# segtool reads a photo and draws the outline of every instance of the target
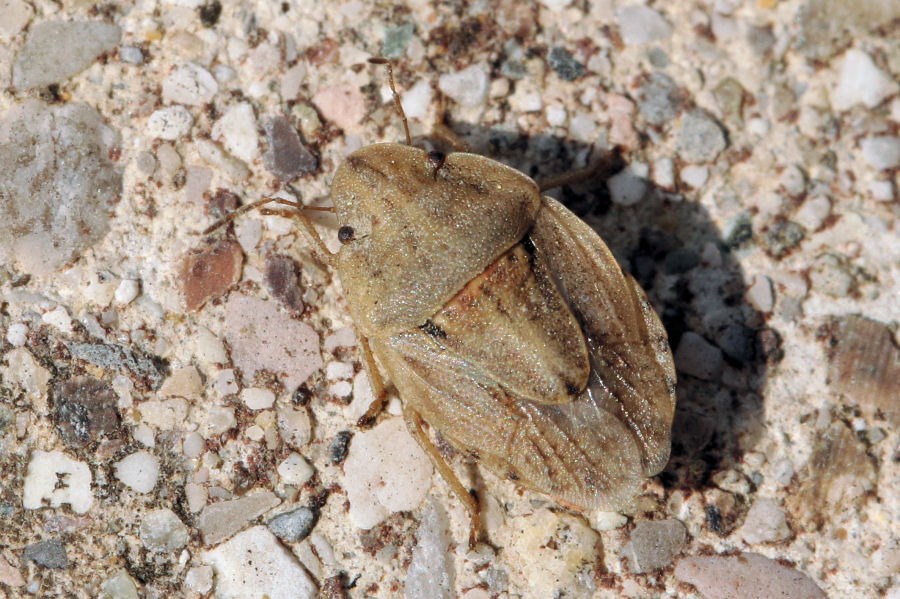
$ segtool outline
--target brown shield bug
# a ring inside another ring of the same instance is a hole
[[[334,174],[330,193],[339,225],[340,251],[331,255],[306,216],[298,212],[299,223],[339,274],[377,400],[360,422],[374,420],[386,399],[379,362],[400,394],[407,426],[472,515],[472,543],[478,530],[478,506],[422,430],[426,423],[460,451],[474,456],[493,473],[575,508],[615,510],[630,504],[642,480],[659,472],[668,461],[676,378],[666,332],[638,283],[622,269],[597,233],[561,204],[540,191],[560,184],[560,178],[542,187],[519,171],[486,157],[465,152],[437,155],[412,146],[389,63],[379,58],[371,60],[388,66],[391,88],[406,131],[407,144],[378,143],[351,153]],[[305,209],[301,204],[272,198],[251,204],[229,216],[271,201]]]

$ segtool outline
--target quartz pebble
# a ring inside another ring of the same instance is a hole
[[[29,330],[27,325],[23,323],[14,323],[9,326],[6,333],[6,339],[13,347],[20,347],[24,345],[27,339],[28,330]]]
[[[212,75],[204,68],[194,63],[190,62],[175,69],[162,82],[162,95],[164,99],[172,103],[183,104],[197,106],[210,102],[218,91],[218,85]]]
[[[674,356],[676,367],[679,372],[705,380],[715,380],[719,377],[724,366],[724,359],[721,349],[712,344],[698,334],[689,331],[683,334]]]
[[[293,543],[301,541],[309,536],[315,525],[317,518],[316,512],[307,507],[301,507],[278,515],[269,520],[268,525],[269,530],[283,541],[289,543]]]
[[[280,500],[271,491],[264,491],[249,494],[237,499],[222,501],[206,506],[197,518],[196,526],[201,531],[205,545],[215,545],[230,537],[256,518],[280,504]]]
[[[447,549],[452,540],[449,527],[449,520],[442,506],[432,499],[421,518],[416,537],[416,545],[412,553],[412,559],[407,572],[406,585],[406,599],[452,599],[456,596],[455,591],[452,554]]]
[[[344,465],[344,485],[350,504],[350,518],[358,528],[370,529],[385,519],[390,513],[415,509],[424,497],[431,485],[432,466],[428,458],[410,434],[401,418],[393,418],[382,422],[370,430],[357,433],[354,438]]]
[[[696,586],[706,599],[781,599],[787,597],[794,599],[827,599],[825,595],[813,581],[801,572],[785,566],[776,561],[754,553],[744,553],[737,555],[724,557],[716,556],[691,557],[680,560],[675,567],[675,575],[678,579]],[[763,586],[759,581],[766,581]]]
[[[616,17],[618,21],[622,39],[626,45],[641,45],[664,40],[670,37],[673,31],[672,26],[656,11],[646,6],[634,4],[619,7],[616,11]]]
[[[880,70],[869,55],[859,49],[850,49],[844,55],[840,64],[840,70],[836,86],[831,92],[831,103],[833,108],[840,111],[847,110],[859,103],[871,109],[877,106],[885,99],[896,92],[900,87],[891,77]]]
[[[225,312],[226,337],[231,347],[231,357],[237,367],[241,369],[245,380],[251,380],[257,372],[266,370],[276,374],[288,390],[295,389],[323,364],[319,348],[319,335],[307,324],[296,320],[280,310],[275,302],[262,300],[255,297],[232,293],[226,303]]]
[[[677,520],[649,521],[644,520],[637,523],[630,536],[630,541],[623,549],[624,554],[628,557],[632,571],[639,573],[653,572],[667,567],[680,552],[685,542],[687,531],[683,523]]]
[[[609,178],[607,184],[610,194],[613,203],[624,206],[630,206],[636,204],[646,197],[649,190],[649,185],[645,178],[634,171],[631,166],[627,168]]]
[[[118,134],[105,125],[100,114],[90,106],[72,102],[53,107],[32,99],[10,108],[0,122],[0,224],[0,261],[18,261],[26,271],[36,275],[49,274],[104,236],[109,228],[110,207],[118,201],[122,188],[121,172],[109,158],[118,142]]]
[[[115,477],[128,487],[137,492],[143,494],[150,493],[156,485],[160,467],[158,458],[146,451],[139,451],[127,456],[115,464]]]
[[[761,275],[754,277],[752,285],[748,288],[746,296],[748,301],[757,309],[761,312],[766,313],[771,312],[774,306],[774,292],[772,282],[768,277]]]
[[[306,408],[286,406],[278,409],[277,421],[278,427],[284,442],[295,448],[300,449],[304,447],[309,441],[311,436],[311,422]]]
[[[27,25],[34,15],[34,9],[24,0],[4,0],[0,6],[4,17],[0,24],[0,40],[5,41],[9,41],[13,38]]]
[[[687,166],[681,170],[680,175],[683,182],[692,188],[697,189],[703,186],[707,182],[709,175],[709,167],[693,165],[695,166]]]
[[[139,281],[131,279],[123,279],[117,287],[114,296],[116,303],[122,305],[126,305],[138,297],[140,290],[140,285]]]
[[[267,597],[271,599],[313,599],[317,593],[316,586],[292,553],[279,543],[276,537],[263,526],[254,526],[215,548],[202,554],[201,558],[215,570],[216,578],[215,591],[217,599],[243,599],[247,597]]]
[[[100,22],[86,21],[75,22],[55,21],[44,21],[34,25],[29,29],[28,36],[24,46],[13,64],[13,83],[18,89],[25,90],[60,82],[86,69],[101,54],[115,48],[121,37],[121,29],[116,26]],[[60,52],[59,48],[65,48],[65,52]]]
[[[754,544],[780,541],[786,539],[790,536],[790,531],[787,525],[784,512],[775,500],[770,498],[758,498],[751,507],[741,529],[741,535],[748,544]]]
[[[101,586],[104,599],[139,599],[138,591],[134,582],[125,570],[121,570],[104,581]]]
[[[10,587],[19,587],[24,585],[25,581],[19,569],[15,567],[7,561],[3,554],[0,554],[0,583],[4,584]]]
[[[433,96],[433,91],[431,86],[428,81],[421,79],[411,87],[402,93],[401,98],[402,107],[408,118],[413,119],[423,119],[427,116],[427,112]]]
[[[890,136],[881,136],[862,139],[860,145],[863,157],[867,163],[877,170],[884,170],[894,168],[900,165],[900,137]]]
[[[152,113],[148,119],[145,131],[151,138],[167,140],[171,141],[180,139],[188,134],[193,124],[193,118],[190,112],[184,106],[176,105],[157,110]]]
[[[321,114],[326,120],[334,122],[341,129],[352,129],[360,123],[365,115],[365,106],[364,99],[357,87],[349,86],[338,86],[336,87],[327,87],[320,90],[313,96],[312,101]]]
[[[211,567],[207,565],[201,565],[190,568],[185,576],[185,586],[192,591],[197,593],[204,594],[211,590],[213,582],[213,571]]]
[[[25,509],[41,509],[47,501],[51,507],[56,508],[67,503],[76,514],[84,514],[90,509],[93,502],[93,495],[91,491],[92,475],[88,465],[70,458],[60,451],[47,452],[35,451],[29,463],[24,483],[22,502]]]
[[[189,539],[189,531],[174,512],[166,508],[162,508],[151,511],[144,516],[140,526],[140,538],[146,548],[153,552],[170,554],[185,546]]]
[[[38,413],[45,414],[49,412],[47,404],[47,391],[48,383],[51,377],[51,373],[37,362],[32,354],[25,348],[17,348],[2,355],[2,365],[0,371],[4,382],[15,389],[20,389],[32,406]]]
[[[676,149],[680,157],[688,163],[705,163],[712,162],[726,148],[726,139],[724,133],[718,124],[702,111],[696,110],[685,115],[678,129],[675,133],[676,141]]]
[[[486,99],[488,85],[488,76],[484,69],[481,65],[472,65],[464,69],[451,73],[445,73],[439,77],[438,86],[441,91],[449,97],[464,106],[478,106]]]
[[[296,452],[292,452],[289,456],[282,461],[277,467],[277,471],[283,483],[297,486],[301,486],[307,482],[313,475],[314,471],[311,465],[307,462],[305,458]]]
[[[261,410],[271,408],[275,400],[275,395],[271,390],[260,388],[247,388],[241,391],[241,399],[250,410]]]
[[[212,137],[223,143],[227,151],[233,156],[247,163],[251,163],[259,156],[258,137],[256,126],[256,117],[252,106],[247,101],[230,106],[212,127]]]
[[[831,201],[826,197],[818,195],[806,199],[794,215],[792,220],[809,231],[816,231],[822,226],[826,219],[831,213]]]

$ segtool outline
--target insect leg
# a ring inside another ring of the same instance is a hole
[[[592,179],[604,179],[609,177],[623,168],[624,164],[621,153],[618,149],[614,149],[606,154],[597,162],[587,167],[549,177],[538,182],[539,187],[541,192],[566,185],[577,183]]]
[[[383,379],[376,363],[367,338],[360,335],[358,337],[360,350],[362,354],[363,362],[369,377],[375,399],[369,407],[366,412],[357,422],[358,426],[363,427],[367,427],[372,423],[383,408],[386,398],[385,386]]]
[[[441,142],[446,144],[451,147],[454,151],[471,153],[473,148],[463,139],[442,122],[438,122],[433,126],[432,136]]]
[[[456,475],[438,451],[422,428],[423,419],[421,415],[407,405],[403,405],[403,415],[410,432],[429,457],[433,465],[448,485],[452,491],[464,505],[469,513],[471,522],[469,542],[469,548],[473,549],[477,542],[480,528],[480,509],[476,498],[465,488]]]

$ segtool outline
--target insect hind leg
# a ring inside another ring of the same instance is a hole
[[[403,410],[403,415],[410,432],[429,457],[434,467],[449,486],[454,495],[463,503],[470,515],[470,525],[469,550],[473,549],[478,541],[480,526],[480,508],[477,500],[463,485],[455,473],[440,454],[422,427],[424,420],[420,414],[405,404]]]

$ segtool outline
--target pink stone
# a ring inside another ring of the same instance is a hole
[[[365,115],[365,108],[364,99],[359,89],[351,86],[334,86],[319,90],[311,100],[326,119],[333,122],[339,127],[344,129],[351,128],[360,123]]]

